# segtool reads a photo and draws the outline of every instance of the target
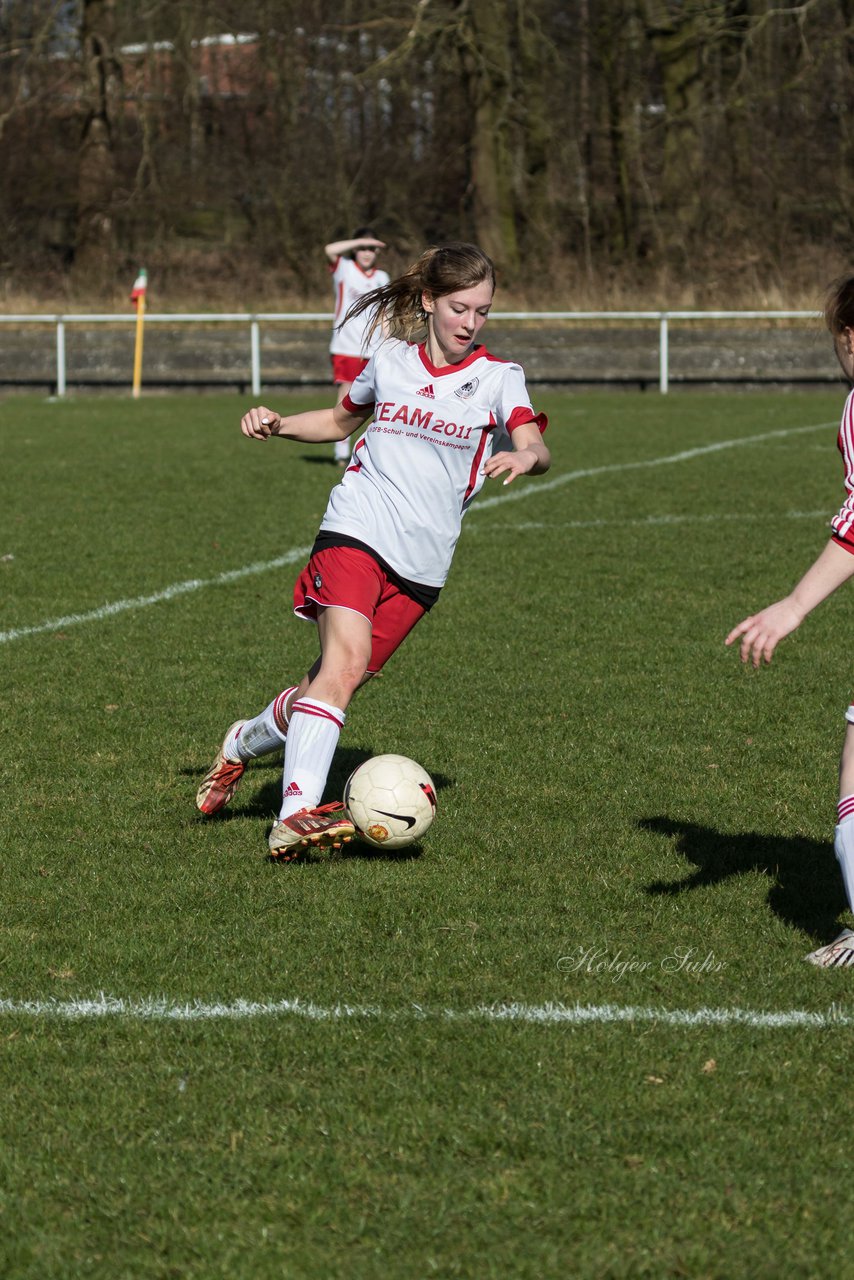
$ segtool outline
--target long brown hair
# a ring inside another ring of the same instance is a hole
[[[476,286],[484,281],[489,281],[494,289],[496,285],[495,267],[490,258],[475,245],[456,242],[428,248],[401,276],[361,297],[348,311],[347,319],[377,308],[369,330],[370,336],[381,326],[389,336],[411,341],[426,330],[426,315],[422,303],[422,294],[427,293],[434,299]]]

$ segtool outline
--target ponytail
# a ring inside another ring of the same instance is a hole
[[[494,290],[496,283],[495,268],[490,258],[473,244],[451,243],[446,245],[429,247],[400,277],[364,295],[349,309],[346,319],[351,319],[375,308],[375,313],[368,331],[369,338],[379,329],[389,336],[410,342],[422,337],[426,330],[427,316],[423,306],[422,295],[427,292],[433,299],[473,287],[489,279]]]

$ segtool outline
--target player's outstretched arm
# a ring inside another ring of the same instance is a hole
[[[334,262],[345,253],[352,252],[360,248],[374,248],[378,250],[385,248],[385,242],[371,237],[364,238],[341,240],[336,242],[332,242],[324,246],[324,251],[330,262]]]
[[[831,539],[814,563],[789,595],[746,618],[729,632],[725,642],[728,646],[740,639],[740,660],[758,667],[762,661],[769,664],[779,642],[798,627],[805,617],[818,605],[854,574],[854,556],[839,543]]]
[[[253,407],[241,418],[241,431],[247,438],[261,440],[276,436],[306,443],[321,443],[345,439],[361,426],[370,414],[370,409],[360,414],[352,414],[338,404],[328,409],[314,410],[286,417],[264,406]]]
[[[543,442],[541,432],[536,422],[530,421],[515,428],[512,433],[513,450],[498,452],[488,459],[483,468],[484,473],[489,479],[505,474],[504,485],[510,484],[518,475],[529,474],[537,475],[545,473],[551,465],[550,452]]]

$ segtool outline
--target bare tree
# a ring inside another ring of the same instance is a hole
[[[112,209],[116,182],[116,166],[113,131],[113,121],[121,71],[115,49],[116,17],[115,0],[82,0],[82,17],[80,38],[82,82],[81,93],[82,122],[79,152],[77,221],[74,263],[75,273],[79,275],[109,271],[115,244],[115,227]]]

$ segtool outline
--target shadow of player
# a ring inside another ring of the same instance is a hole
[[[698,888],[718,884],[731,877],[755,871],[768,875],[772,881],[767,901],[773,912],[786,923],[804,930],[818,941],[825,941],[836,929],[838,916],[847,906],[842,880],[832,843],[799,836],[785,837],[754,832],[726,833],[713,828],[660,816],[640,818],[637,824],[640,829],[675,839],[675,849],[697,869],[685,878],[668,882],[656,880],[645,887],[650,895],[676,895]]]

